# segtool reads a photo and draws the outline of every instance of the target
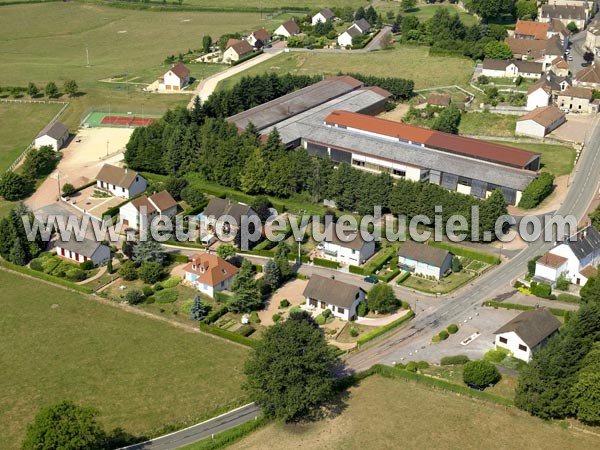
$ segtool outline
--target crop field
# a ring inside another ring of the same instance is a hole
[[[38,104],[4,103],[0,103],[0,173],[4,172],[13,162],[28,146],[33,140],[39,131],[41,131],[59,111],[63,105],[57,104]]]
[[[598,447],[598,437],[593,435],[567,429],[529,416],[523,412],[489,403],[444,392],[410,382],[371,376],[350,391],[349,397],[339,404],[340,414],[322,421],[290,425],[275,423],[259,430],[229,448],[237,450],[276,449],[302,448],[307,449],[332,449],[361,450],[367,448],[424,448],[479,449],[483,448],[506,449],[526,448],[532,450],[562,450],[568,448],[593,449]]]
[[[296,53],[292,52],[279,55],[253,67],[220,83],[217,89],[225,89],[232,86],[245,75],[255,75],[267,72],[305,74],[334,75],[340,72],[356,72],[379,76],[391,76],[411,79],[415,80],[415,88],[419,89],[440,86],[468,84],[473,68],[473,62],[466,58],[435,56],[430,56],[428,47],[397,45],[393,50],[389,50],[358,54],[349,54],[308,52]]]
[[[25,429],[40,407],[65,399],[99,410],[101,423],[109,430],[119,427],[136,435],[148,433],[166,425],[183,425],[228,409],[245,401],[240,386],[243,377],[242,368],[247,352],[244,348],[207,336],[184,331],[167,324],[136,315],[89,299],[84,296],[0,270],[0,286],[4,287],[1,300],[0,337],[3,349],[0,355],[1,374],[0,383],[0,449],[19,449]]]

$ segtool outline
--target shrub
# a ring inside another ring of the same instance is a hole
[[[571,294],[565,293],[560,293],[557,297],[558,300],[563,302],[574,303],[579,303],[580,301],[580,297]]]
[[[176,301],[178,296],[177,292],[174,290],[161,290],[163,291],[156,292],[154,296],[157,303],[172,303]]]
[[[315,322],[319,325],[321,326],[325,324],[326,322],[326,318],[322,313],[315,318]]]
[[[86,275],[84,271],[78,268],[74,268],[68,270],[65,275],[67,279],[71,280],[72,281],[81,281],[85,279]]]
[[[458,325],[454,324],[452,324],[447,327],[448,334],[455,334],[458,330],[459,329]]]
[[[303,311],[302,310],[300,306],[293,306],[291,309],[290,307],[289,314],[295,313]]]
[[[503,361],[506,357],[508,352],[500,349],[492,349],[485,353],[484,358],[484,360],[499,363]]]
[[[417,363],[412,361],[406,364],[405,369],[406,370],[410,372],[416,373],[418,369]]]
[[[530,289],[532,294],[538,297],[546,299],[551,299],[552,297],[552,288],[549,284],[545,283],[541,283],[537,284],[532,282],[531,285]]]
[[[142,291],[145,297],[149,297],[153,295],[153,289],[149,286],[143,286]]]
[[[94,268],[94,264],[93,261],[89,260],[81,263],[80,264],[80,269],[85,271],[86,270],[91,270]]]
[[[245,324],[238,328],[235,332],[235,333],[245,337],[249,336],[255,332],[255,330],[253,326],[248,324]]]
[[[65,183],[62,187],[62,192],[64,196],[69,196],[73,195],[76,191],[76,190],[73,185],[69,183]]]
[[[429,363],[425,361],[421,361],[417,362],[417,367],[419,370],[423,370],[429,368]]]
[[[159,283],[162,287],[166,289],[175,287],[176,286],[181,282],[181,277],[174,276],[176,277],[171,277],[166,280]]]
[[[138,275],[145,283],[149,284],[153,284],[158,282],[164,276],[164,272],[161,264],[157,262],[144,262],[138,270]]]
[[[438,335],[440,339],[440,340],[444,340],[448,339],[449,335],[449,334],[446,330],[442,330]]]
[[[142,291],[137,289],[133,289],[133,290],[128,291],[125,296],[126,301],[130,304],[135,305],[143,302],[145,297]]]
[[[134,261],[126,261],[119,267],[118,274],[126,281],[132,281],[137,279],[138,275]]]
[[[277,323],[280,319],[281,321],[282,316],[279,314],[277,313],[272,316],[272,318],[273,322]]]
[[[473,384],[482,387],[495,384],[502,378],[496,367],[490,362],[483,360],[478,360],[476,361],[469,361],[464,365],[463,374],[463,381],[468,384]]]
[[[327,319],[332,315],[332,311],[330,309],[326,309],[322,314],[325,318],[326,319]]]
[[[164,288],[162,284],[158,283],[154,286],[154,291],[156,291],[156,292],[164,290]]]
[[[286,308],[290,306],[290,302],[286,299],[282,299],[280,302],[280,307],[282,308]]]
[[[441,365],[461,365],[465,364],[470,361],[469,360],[468,356],[464,355],[453,355],[455,356],[451,356],[443,357],[440,362]]]
[[[359,330],[355,327],[354,326],[350,328],[350,335],[353,337],[357,337],[359,334]]]
[[[432,342],[435,343],[437,343],[441,341],[440,337],[438,336],[440,335],[434,335],[432,338]]]
[[[258,315],[257,311],[251,311],[249,319],[251,323],[259,324],[261,321]]]
[[[156,300],[153,295],[148,297],[147,296],[144,303],[147,304],[154,304]]]
[[[361,317],[365,317],[368,314],[369,310],[367,305],[366,302],[360,302],[357,308],[357,315]]]
[[[44,271],[43,263],[41,259],[39,258],[37,258],[30,261],[30,268],[37,271]]]
[[[521,199],[518,206],[524,209],[531,209],[537,207],[546,197],[552,193],[553,189],[554,175],[547,172],[542,172],[538,177],[527,186],[523,192]]]
[[[515,289],[519,289],[519,288],[523,287],[523,282],[522,284],[519,280],[515,281],[514,285],[513,285]]]
[[[338,262],[334,261],[332,261],[320,258],[314,258],[313,261],[314,265],[320,266],[328,268],[337,269],[339,266]]]

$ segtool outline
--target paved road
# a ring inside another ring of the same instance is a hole
[[[253,403],[246,405],[214,418],[173,433],[166,435],[144,442],[125,447],[121,450],[170,450],[194,443],[198,441],[209,437],[214,434],[230,429],[247,422],[253,420],[260,415],[259,408]]]
[[[502,293],[510,291],[512,282],[522,273],[529,260],[549,250],[553,246],[553,242],[545,242],[538,240],[523,250],[508,263],[484,275],[474,283],[461,291],[453,300],[445,297],[439,299],[440,304],[439,308],[430,308],[418,315],[410,327],[371,347],[350,356],[345,362],[344,371],[351,372],[364,370],[378,363],[391,364],[400,359],[401,351],[406,345],[428,334],[432,334],[433,330],[439,330],[451,323],[460,321],[467,314],[484,301]],[[598,192],[600,168],[600,128],[596,119],[592,136],[579,161],[568,194],[556,213],[563,216],[573,215],[580,220],[586,213],[589,205]]]

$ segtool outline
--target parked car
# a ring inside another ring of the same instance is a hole
[[[364,280],[365,282],[373,284],[377,284],[379,281],[379,279],[373,276],[368,276],[364,278]]]
[[[467,385],[469,388],[481,391],[483,391],[485,388],[475,384],[471,383],[467,383]]]

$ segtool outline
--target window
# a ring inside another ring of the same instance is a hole
[[[404,170],[394,169],[392,173],[394,174],[392,175],[404,177],[406,176],[406,171]]]
[[[521,344],[519,344],[519,350],[526,352],[528,350],[526,346]]]
[[[360,167],[364,167],[365,166],[365,162],[364,161],[354,160],[353,159],[353,164]]]
[[[326,309],[327,307],[326,302],[322,301],[321,301],[320,305],[321,309]]]
[[[346,313],[345,312],[344,308],[338,307],[338,313],[342,314]]]
[[[504,337],[499,337],[499,342],[504,343],[502,344],[507,344],[508,342],[506,338]]]
[[[124,191],[125,193],[125,188],[124,187],[121,188],[123,193]]]

